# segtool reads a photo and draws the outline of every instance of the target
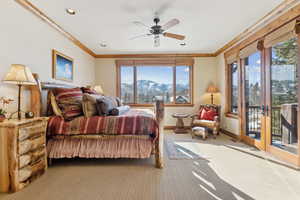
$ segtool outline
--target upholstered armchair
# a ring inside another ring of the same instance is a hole
[[[220,124],[220,106],[212,104],[207,104],[205,105],[200,105],[200,107],[198,113],[196,114],[191,115],[192,120],[191,123],[191,128],[198,126],[200,127],[204,127],[212,130],[214,135],[214,137],[219,134]]]

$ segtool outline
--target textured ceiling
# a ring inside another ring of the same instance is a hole
[[[261,18],[282,2],[284,0],[194,0],[112,0],[108,1],[86,0],[53,0],[49,1],[33,0],[29,0],[48,16],[97,54],[147,53],[212,53],[214,52]],[[134,25],[132,21],[141,21],[148,25],[152,25],[155,12],[158,12],[161,19],[162,24],[173,18],[180,19],[180,24],[170,29],[169,32],[187,35],[185,41],[185,47],[180,46],[181,41],[162,37],[160,47],[154,47],[152,37],[129,40],[131,37],[142,34],[147,33],[147,28]],[[76,16],[66,15],[65,8],[71,8],[77,11]],[[100,42],[105,42],[107,45],[106,49],[100,46]]]

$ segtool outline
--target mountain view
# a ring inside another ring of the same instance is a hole
[[[155,101],[157,99],[164,100],[165,103],[169,103],[173,102],[173,84],[158,83],[154,81],[148,80],[138,80],[137,83],[137,103],[143,104],[144,103],[151,103]],[[176,102],[179,103],[188,103],[189,101],[189,84],[177,84],[176,87]],[[122,83],[121,86],[121,97],[124,103],[131,103],[133,100],[133,84],[127,83]]]

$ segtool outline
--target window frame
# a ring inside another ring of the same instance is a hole
[[[237,64],[237,68],[238,84],[238,97],[240,94],[240,71],[239,69],[240,63],[238,58],[233,61],[229,63],[226,62],[226,83],[226,99],[225,113],[226,117],[235,118],[237,119],[239,114],[239,104],[238,102],[237,112],[232,112],[232,64],[235,63]]]
[[[129,66],[133,67],[134,75],[133,73],[134,87],[134,103],[126,104],[135,107],[150,107],[154,106],[150,103],[151,104],[144,104],[136,103],[137,99],[137,90],[136,86],[137,78],[137,70],[138,66],[155,66],[162,67],[164,66],[173,68],[173,96],[174,102],[170,103],[166,103],[165,106],[170,107],[193,107],[194,105],[194,91],[193,87],[194,77],[193,73],[194,65],[194,59],[172,59],[168,60],[116,60],[116,94],[120,99],[121,97],[121,67],[124,66]],[[176,66],[188,66],[190,70],[189,71],[189,87],[190,102],[188,103],[176,103]]]

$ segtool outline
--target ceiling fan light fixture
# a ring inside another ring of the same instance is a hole
[[[66,9],[67,14],[71,15],[75,15],[76,13],[77,12],[73,9],[69,8]]]

